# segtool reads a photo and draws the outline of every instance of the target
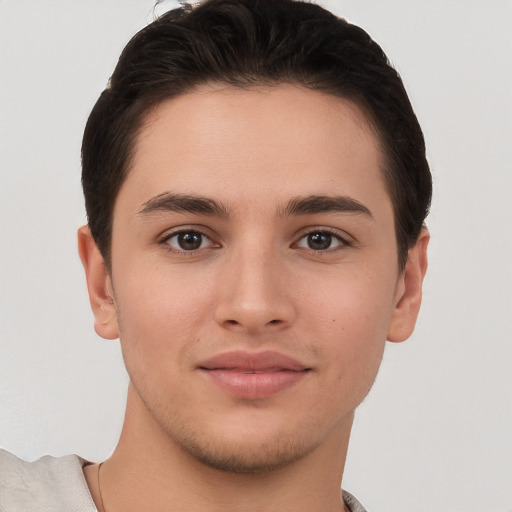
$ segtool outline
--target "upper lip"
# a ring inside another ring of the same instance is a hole
[[[282,371],[300,371],[309,370],[310,368],[291,357],[275,351],[251,352],[237,350],[218,354],[202,362],[199,366],[200,369],[213,370],[226,370],[250,373],[266,373]]]

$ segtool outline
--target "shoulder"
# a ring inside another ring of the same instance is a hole
[[[94,505],[84,478],[82,469],[86,462],[75,454],[57,458],[48,455],[33,462],[27,462],[4,450],[0,449],[0,512],[16,512],[36,510],[40,512],[60,510],[72,510],[76,512],[97,512]]]
[[[363,506],[353,495],[348,492],[344,490],[342,491],[343,497],[343,499],[350,512],[367,512],[365,508]]]

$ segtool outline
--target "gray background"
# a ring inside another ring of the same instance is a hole
[[[512,226],[511,203],[512,101],[512,2],[508,0],[331,0],[322,4],[365,28],[381,44],[403,76],[426,136],[436,191],[428,224],[432,235],[429,271],[425,287],[423,308],[414,337],[404,344],[389,344],[376,385],[357,415],[343,484],[375,512],[480,511],[511,512],[512,452]],[[112,71],[119,53],[130,36],[153,18],[152,0],[23,1],[0,0],[0,445],[30,460],[48,453],[56,455],[74,452],[93,460],[105,458],[114,447],[121,424],[127,382],[117,342],[105,342],[94,334],[82,270],[76,252],[76,227],[85,222],[80,185],[79,147],[86,117]]]

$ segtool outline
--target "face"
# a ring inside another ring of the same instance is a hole
[[[113,296],[114,315],[105,320],[104,305],[96,311],[97,331],[106,338],[120,335],[125,361],[133,388],[133,407],[156,422],[170,442],[208,465],[231,471],[261,471],[289,464],[349,435],[353,412],[369,390],[378,371],[386,338],[400,340],[412,329],[416,315],[403,316],[408,284],[407,271],[399,273],[392,206],[383,181],[378,141],[360,110],[348,101],[301,87],[284,86],[246,90],[208,86],[161,104],[148,118],[136,144],[133,165],[115,203],[112,245],[112,275],[105,278]]]

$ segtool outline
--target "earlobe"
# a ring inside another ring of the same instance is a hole
[[[119,337],[119,330],[117,318],[117,314],[111,278],[102,256],[96,245],[88,226],[86,225],[78,229],[78,248],[80,257],[85,271],[90,303],[94,315],[95,321],[94,327],[97,334],[106,339],[115,339]]]
[[[407,263],[397,286],[397,293],[395,299],[395,304],[388,331],[388,340],[394,342],[402,342],[409,338],[413,331],[421,305],[423,280],[427,269],[427,249],[430,237],[429,233],[426,229],[422,229],[415,245],[409,251]]]

